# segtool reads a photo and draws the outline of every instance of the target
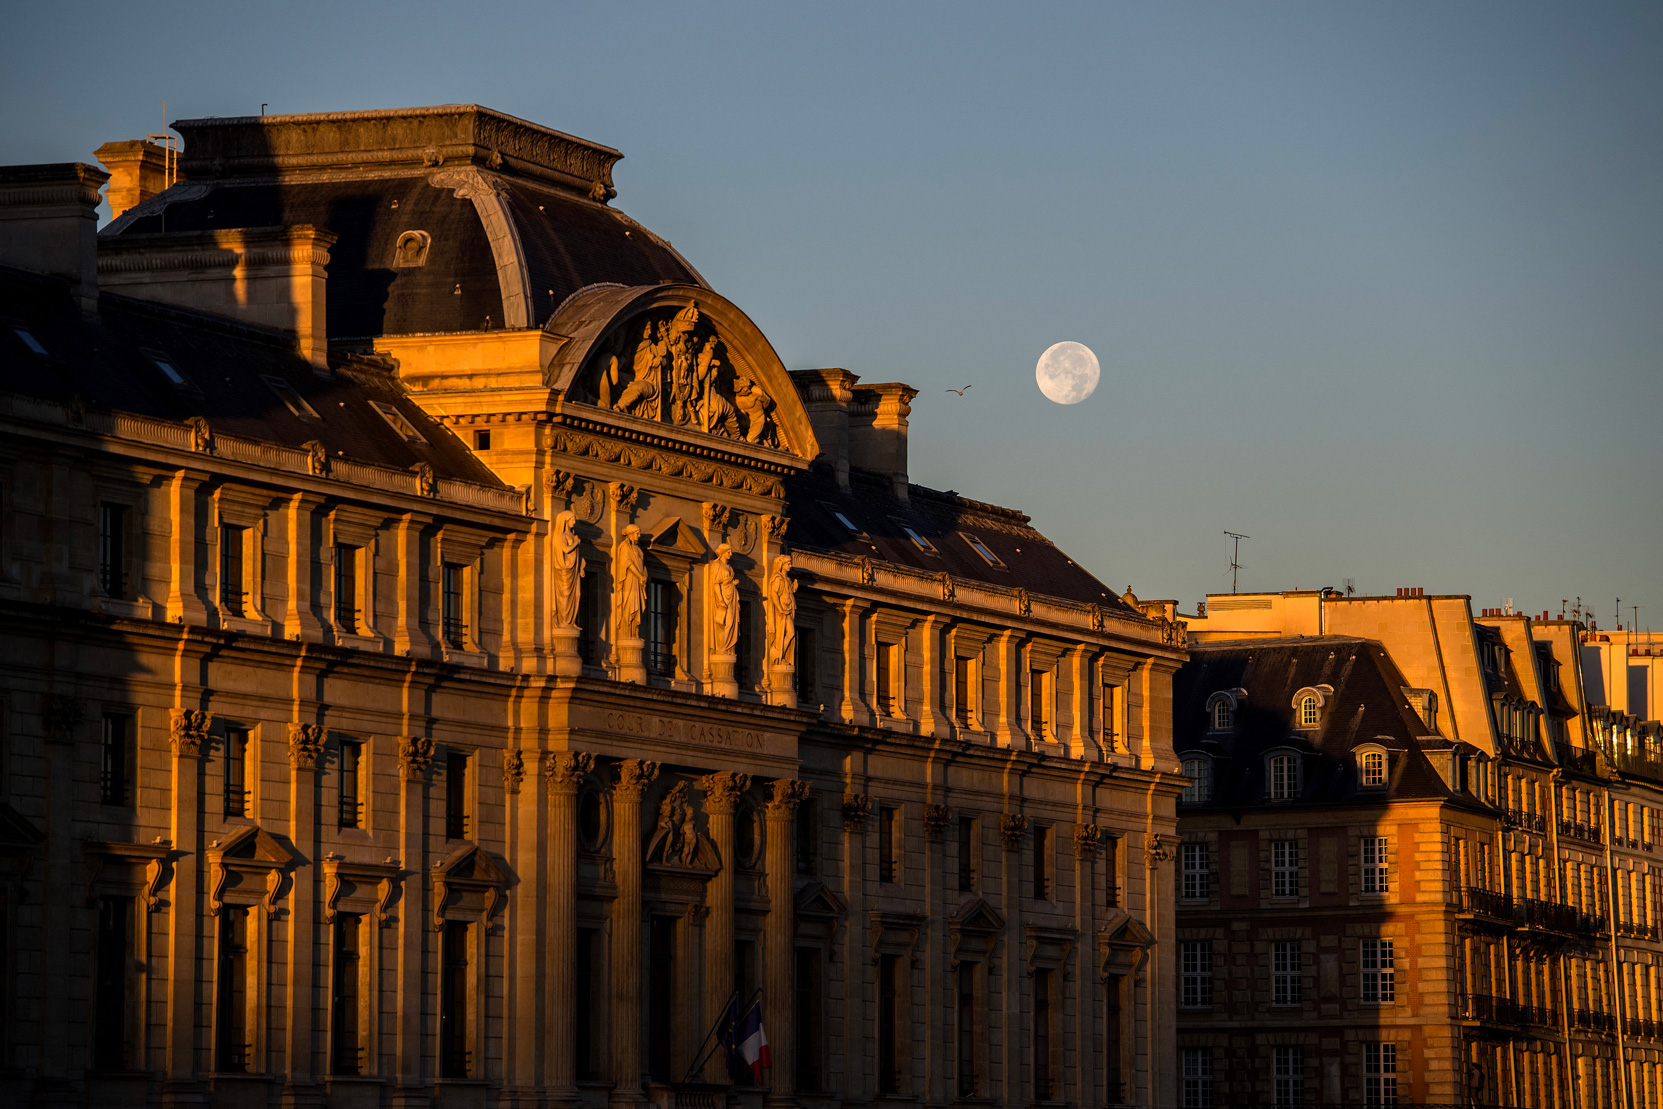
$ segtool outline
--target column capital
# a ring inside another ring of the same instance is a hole
[[[508,795],[516,795],[520,792],[525,774],[525,766],[523,753],[516,749],[505,749],[502,754],[502,767],[504,790]]]
[[[547,788],[551,794],[558,793],[575,794],[583,778],[593,771],[595,756],[589,752],[566,751],[550,753],[544,757],[543,772]]]
[[[651,761],[634,759],[621,762],[614,768],[615,778],[615,792],[622,798],[637,801],[641,799],[647,785],[655,779],[659,770],[659,763]]]
[[[751,780],[748,774],[724,771],[711,773],[699,779],[698,783],[705,796],[705,810],[708,815],[732,815],[735,811],[739,797],[750,787]]]
[[[298,770],[316,770],[321,759],[327,733],[323,725],[294,722],[288,725],[289,762],[292,768]]]
[[[400,737],[399,762],[402,778],[406,781],[420,781],[425,778],[431,765],[434,753],[435,745],[431,738],[416,736]]]
[[[208,736],[208,732],[212,719],[212,714],[206,710],[184,708],[171,710],[171,744],[175,756],[181,758],[200,758]]]
[[[810,786],[806,781],[787,779],[777,779],[772,783],[771,794],[766,806],[769,817],[789,817],[801,802],[809,796]]]

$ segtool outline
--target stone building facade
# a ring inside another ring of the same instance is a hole
[[[145,145],[111,144],[113,223],[93,234],[104,171],[78,164],[0,169],[0,1100],[22,1104],[403,1105],[1054,1104],[1174,1106],[1171,875],[1179,777],[1171,745],[1171,677],[1185,657],[1184,628],[1165,610],[1116,596],[1013,512],[907,481],[909,389],[834,369],[787,372],[762,333],[664,241],[611,206],[614,151],[477,107],[184,122],[179,176]],[[773,1060],[760,1085],[702,1054],[729,1004],[760,999]]]

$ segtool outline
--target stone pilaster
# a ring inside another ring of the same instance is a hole
[[[794,913],[794,865],[792,841],[795,808],[809,795],[808,782],[782,779],[773,782],[772,795],[766,807],[765,862],[769,907],[765,929],[764,1022],[768,1031],[772,1064],[766,1103],[771,1106],[795,1106],[794,1043],[794,960],[795,938]]]
[[[290,839],[301,861],[316,858],[316,774],[327,732],[320,724],[292,723],[288,727],[289,761],[291,769],[289,803]],[[313,973],[317,948],[316,867],[303,866],[294,874],[290,897],[289,939],[286,996],[292,999],[311,999],[314,993]],[[288,1008],[284,1050],[287,1079],[282,1091],[283,1106],[321,1104],[322,1097],[313,1073],[314,1058],[313,1005],[292,1003]]]
[[[575,1043],[576,1014],[574,989],[576,940],[576,858],[577,852],[576,819],[577,794],[584,778],[593,770],[593,754],[567,751],[549,755],[544,765],[549,797],[547,972],[545,980],[548,990],[545,1080],[549,1097],[559,1102],[577,1101]]]
[[[628,760],[618,765],[613,796],[612,849],[616,890],[612,920],[611,965],[613,1085],[611,1103],[620,1107],[643,1103],[641,1050],[642,880],[643,849],[641,826],[641,802],[646,788],[658,773],[658,763],[644,760]]]
[[[169,982],[167,1005],[165,1104],[189,1104],[201,1099],[196,1083],[196,1017],[198,960],[200,831],[202,758],[212,717],[206,711],[184,708],[173,710],[170,725],[172,757],[172,838],[177,849],[191,853],[177,864],[167,937]]]
[[[735,817],[738,799],[750,786],[749,775],[719,771],[706,776],[698,784],[704,793],[708,832],[720,858],[720,869],[706,887],[705,958],[705,988],[704,1025],[707,1030],[720,1019],[728,1002],[734,983]],[[727,1082],[729,1078],[726,1056],[718,1049],[706,1064],[704,1077],[711,1082]],[[749,999],[739,998],[737,1003],[742,1004]]]
[[[400,864],[405,876],[397,919],[396,1030],[393,1105],[414,1109],[427,1103],[431,1088],[422,1074],[423,1034],[427,1016],[423,986],[423,963],[429,937],[423,926],[427,894],[425,844],[426,791],[435,745],[429,737],[397,737],[400,778],[399,838]]]

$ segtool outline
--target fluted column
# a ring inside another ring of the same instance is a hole
[[[646,787],[658,774],[658,763],[644,760],[628,760],[618,765],[613,796],[612,850],[616,891],[612,919],[611,966],[613,1087],[612,1105],[634,1105],[643,1102],[641,1058],[642,866],[641,801]]]
[[[164,1104],[183,1104],[197,1100],[196,1078],[198,935],[200,796],[201,760],[212,716],[203,709],[173,709],[171,721],[172,772],[172,835],[175,849],[188,853],[176,867],[168,933],[167,1070]]]
[[[708,832],[720,858],[720,869],[706,886],[705,959],[705,1001],[704,1028],[709,1029],[720,1019],[733,987],[735,867],[735,840],[734,817],[739,797],[750,787],[749,775],[729,772],[718,772],[703,777],[698,784],[704,793]],[[717,1050],[706,1064],[705,1077],[710,1082],[728,1082],[727,1056]]]
[[[794,1006],[794,867],[792,837],[795,809],[808,796],[809,784],[804,781],[781,779],[774,782],[766,811],[766,875],[769,903],[766,927],[764,1021],[769,1039],[772,1064],[767,1102],[771,1106],[795,1105]]]
[[[392,1101],[393,1106],[417,1107],[427,1103],[430,1087],[422,1080],[423,1030],[427,1015],[424,1003],[423,966],[428,937],[423,927],[426,900],[424,839],[425,835],[426,785],[435,747],[431,738],[412,736],[398,738],[400,781],[399,846],[403,883],[397,920],[395,1079]]]
[[[291,774],[289,806],[291,842],[302,861],[308,863],[316,856],[316,773],[326,735],[323,725],[291,722],[288,733]],[[315,963],[317,899],[315,895],[316,867],[305,865],[294,873],[290,904],[287,998],[311,999],[313,995],[313,972]],[[284,1048],[287,1082],[283,1090],[283,1104],[292,1105],[321,1102],[313,1074],[314,1037],[312,1027],[313,1005],[290,1003]]]
[[[593,754],[567,751],[549,755],[544,765],[549,797],[548,899],[549,903],[547,975],[548,998],[546,1078],[551,1099],[569,1102],[577,1101],[575,1045],[576,1012],[574,991],[576,938],[576,805],[578,790],[585,776],[593,770]]]

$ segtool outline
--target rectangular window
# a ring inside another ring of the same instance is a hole
[[[337,544],[334,549],[334,571],[333,580],[334,602],[334,621],[339,629],[350,634],[357,634],[359,627],[359,610],[357,590],[357,572],[358,548]]]
[[[646,1062],[649,1075],[660,1082],[668,1082],[672,1076],[673,1033],[675,1020],[675,997],[677,918],[670,916],[652,916],[648,932],[649,944],[647,953]]]
[[[1053,1032],[1053,1007],[1052,1003],[1053,971],[1049,969],[1036,969],[1033,974],[1033,1019],[1032,1042],[1033,1052],[1032,1067],[1035,1101],[1051,1101],[1054,1096],[1054,1069],[1052,1056]]]
[[[1186,941],[1180,943],[1181,985],[1180,1000],[1182,1006],[1188,1008],[1203,1008],[1212,1006],[1213,947],[1211,941]]]
[[[962,892],[971,892],[975,891],[978,855],[977,826],[975,817],[961,815],[958,820],[958,890]]]
[[[1295,755],[1277,755],[1269,759],[1270,799],[1277,801],[1296,800],[1300,792],[1299,758]]]
[[[754,602],[741,597],[738,607],[738,623],[736,641],[736,680],[742,689],[749,691],[758,685],[761,676],[757,673]]]
[[[474,449],[478,451],[484,451],[492,449],[491,430],[476,430],[474,433]]]
[[[442,636],[447,646],[459,650],[464,648],[466,633],[465,576],[466,569],[463,565],[446,562],[441,567],[442,618]]]
[[[441,942],[439,988],[439,1075],[444,1078],[466,1078],[471,1076],[471,1055],[468,1022],[469,972],[471,925],[464,921],[446,920],[440,934]]]
[[[1272,842],[1272,896],[1276,898],[1295,898],[1299,896],[1299,844],[1297,840],[1277,840]]]
[[[959,727],[973,727],[972,673],[973,659],[965,657],[954,657],[954,707],[955,719]]]
[[[1119,903],[1119,889],[1118,876],[1119,872],[1120,840],[1117,835],[1106,835],[1101,842],[1101,850],[1104,860],[1106,888],[1105,905],[1110,908],[1117,907]]]
[[[1392,1043],[1370,1042],[1364,1044],[1364,1083],[1365,1105],[1370,1109],[1386,1109],[1397,1104],[1397,1045]]]
[[[1361,941],[1360,959],[1362,1002],[1373,1004],[1392,1004],[1395,1000],[1395,977],[1393,941],[1389,940],[1366,939]]]
[[[106,597],[122,599],[126,597],[126,553],[127,507],[106,502],[99,506],[99,542],[98,585]]]
[[[899,825],[900,811],[893,807],[881,806],[879,810],[879,879],[881,883],[894,883],[898,881],[900,832]]]
[[[232,727],[226,729],[224,740],[223,815],[227,817],[247,817],[249,794],[246,782],[246,763],[249,734],[246,729]]]
[[[897,700],[896,689],[898,644],[879,642],[876,647],[876,706],[881,716],[893,717],[898,715],[896,707]]]
[[[1274,1048],[1273,1063],[1274,1096],[1276,1109],[1296,1109],[1304,1104],[1303,1092],[1303,1048],[1299,1046],[1283,1046]]]
[[[795,823],[794,836],[796,873],[811,875],[817,873],[818,850],[817,808],[813,797],[803,800],[797,807],[794,818]]]
[[[1105,980],[1104,1058],[1105,1062],[1106,1100],[1109,1104],[1122,1104],[1126,1099],[1122,1084],[1123,1042],[1122,1020],[1124,976],[1112,975]]]
[[[1029,689],[1029,718],[1032,737],[1037,740],[1046,739],[1050,734],[1047,689],[1049,675],[1047,671],[1033,668],[1030,672]]]
[[[1272,947],[1272,1004],[1277,1005],[1298,1005],[1302,1003],[1302,941],[1274,941]]]
[[[220,605],[227,614],[240,618],[245,615],[244,600],[244,554],[245,528],[231,525],[222,525],[220,529],[220,554],[219,577]]]
[[[980,969],[979,964],[962,962],[957,969],[956,994],[956,1065],[958,1093],[960,1097],[976,1097],[980,1092],[980,1032],[976,976]]]
[[[359,949],[362,917],[354,914],[338,913],[333,925],[331,1012],[331,1074],[336,1075],[357,1075],[363,1072],[359,1033]]]
[[[795,1000],[796,1007],[795,1076],[797,1091],[811,1093],[820,1092],[824,1084],[823,1064],[824,1052],[824,1038],[822,1020],[824,987],[821,950],[810,947],[800,947],[796,949]]]
[[[340,755],[338,794],[338,828],[357,828],[362,826],[363,812],[360,790],[360,774],[362,755],[362,744],[352,740],[342,740],[339,745]]]
[[[1388,871],[1389,855],[1388,840],[1384,837],[1364,837],[1361,841],[1361,871],[1362,891],[1366,893],[1387,893],[1389,888],[1389,876]]]
[[[224,906],[219,913],[218,928],[216,1028],[216,1069],[223,1073],[246,1073],[250,1065],[250,1049],[247,1020],[248,1012],[248,907]]]
[[[581,661],[586,665],[598,665],[602,632],[600,598],[600,573],[588,572],[583,575],[580,585],[578,622],[580,631],[578,647]]]
[[[1052,895],[1053,876],[1052,871],[1052,829],[1048,826],[1036,824],[1033,829],[1033,897],[1038,900],[1049,900]]]
[[[1213,1053],[1211,1048],[1186,1048],[1181,1050],[1182,1109],[1213,1109]]]
[[[135,747],[133,740],[133,717],[127,714],[105,713],[102,722],[100,800],[105,805],[123,806],[130,803]]]
[[[574,958],[574,997],[576,1018],[574,1032],[575,1078],[580,1081],[594,1081],[599,1075],[595,1054],[596,1044],[593,1029],[604,1016],[597,1009],[595,970],[603,956],[598,943],[599,930],[591,928],[578,928]]]
[[[899,957],[891,954],[880,955],[878,973],[878,1070],[879,1090],[881,1094],[897,1094],[901,1091],[900,1056],[900,1038],[902,1026],[898,988]]]
[[[798,627],[795,658],[797,695],[802,708],[813,708],[819,706],[818,657],[817,641],[815,629],[810,627]]]
[[[1100,705],[1102,738],[1104,749],[1108,751],[1116,750],[1118,687],[1112,684],[1105,683],[1101,686]]]
[[[647,593],[647,638],[646,647],[648,668],[655,677],[674,678],[676,667],[675,647],[676,643],[677,601],[676,587],[670,581],[655,579],[649,581]]]
[[[93,1068],[100,1071],[122,1071],[128,1069],[130,993],[128,971],[133,959],[133,899],[129,897],[99,897],[94,944],[95,1004],[93,1015]]]
[[[1210,896],[1210,874],[1211,868],[1210,843],[1186,843],[1181,845],[1181,898],[1185,900],[1207,900]]]
[[[445,768],[445,826],[447,839],[462,840],[469,838],[469,807],[467,801],[469,755],[464,752],[453,750],[447,752]]]

